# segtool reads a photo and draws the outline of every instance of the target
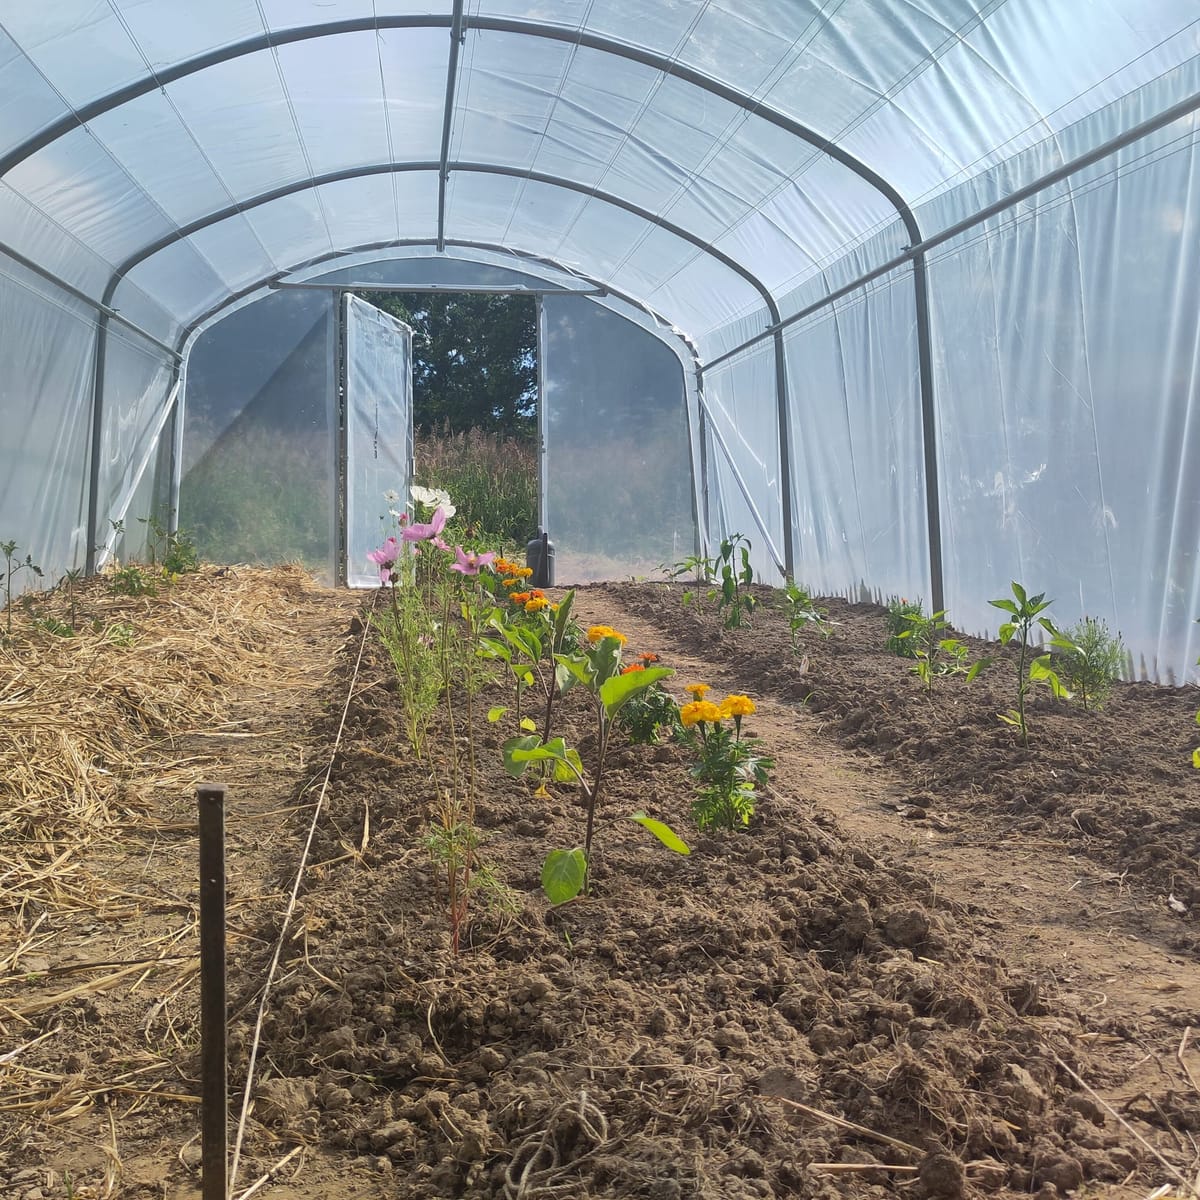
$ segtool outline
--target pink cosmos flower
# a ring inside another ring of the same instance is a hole
[[[456,562],[449,568],[464,575],[478,575],[481,568],[489,567],[496,556],[496,552],[488,552],[480,554],[466,553],[461,546],[456,546],[454,551]]]
[[[443,507],[439,506],[434,512],[431,521],[427,523],[412,522],[401,530],[401,539],[412,542],[429,540],[434,538],[442,532],[447,520],[447,515]]]
[[[439,536],[435,536],[430,539],[432,545],[438,549],[444,551],[450,551],[450,546]]]
[[[384,542],[380,548],[367,553],[368,560],[378,565],[381,585],[390,582],[393,567],[401,552],[400,546],[395,536],[389,536]]]

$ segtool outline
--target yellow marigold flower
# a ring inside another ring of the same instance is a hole
[[[591,644],[595,644],[606,638],[615,638],[619,644],[624,645],[627,639],[624,635],[605,625],[590,626],[587,632],[587,639]]]
[[[699,701],[703,700],[708,691],[710,691],[710,685],[702,684],[689,684],[684,689],[693,696],[694,700]]]
[[[740,694],[733,694],[728,696],[721,702],[720,707],[723,716],[731,718],[738,718],[753,714],[756,710],[755,704],[748,696]]]
[[[522,578],[527,578],[533,575],[533,569],[529,567],[522,567],[512,572]]]
[[[685,728],[689,728],[701,722],[718,723],[722,720],[721,709],[715,703],[699,699],[684,705],[680,708],[680,719]]]
[[[519,578],[513,577],[508,578],[504,578],[502,582],[505,589],[510,589],[518,586],[521,582]]]
[[[535,613],[548,606],[549,602],[543,596],[534,596],[525,603],[524,608],[527,613]]]

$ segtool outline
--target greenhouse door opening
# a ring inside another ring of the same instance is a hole
[[[404,324],[352,295],[330,289],[283,289],[244,307],[207,329],[196,341],[187,360],[182,433],[179,446],[179,525],[191,534],[203,559],[221,563],[301,563],[326,581],[374,586],[378,576],[366,574],[366,551],[378,545],[386,514],[385,491],[406,492],[411,475],[412,449],[411,335]]]

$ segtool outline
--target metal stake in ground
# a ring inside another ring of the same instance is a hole
[[[225,786],[201,783],[196,790],[199,813],[201,1036],[202,1114],[202,1200],[228,1200],[226,968],[225,955],[226,884],[224,834]]]

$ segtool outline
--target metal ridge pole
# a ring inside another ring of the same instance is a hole
[[[464,27],[464,0],[454,0],[450,33],[450,44],[443,118],[438,179],[437,252],[443,254],[445,247],[445,237],[446,193],[449,174],[448,170],[449,152],[456,92],[460,48],[465,38]]]

